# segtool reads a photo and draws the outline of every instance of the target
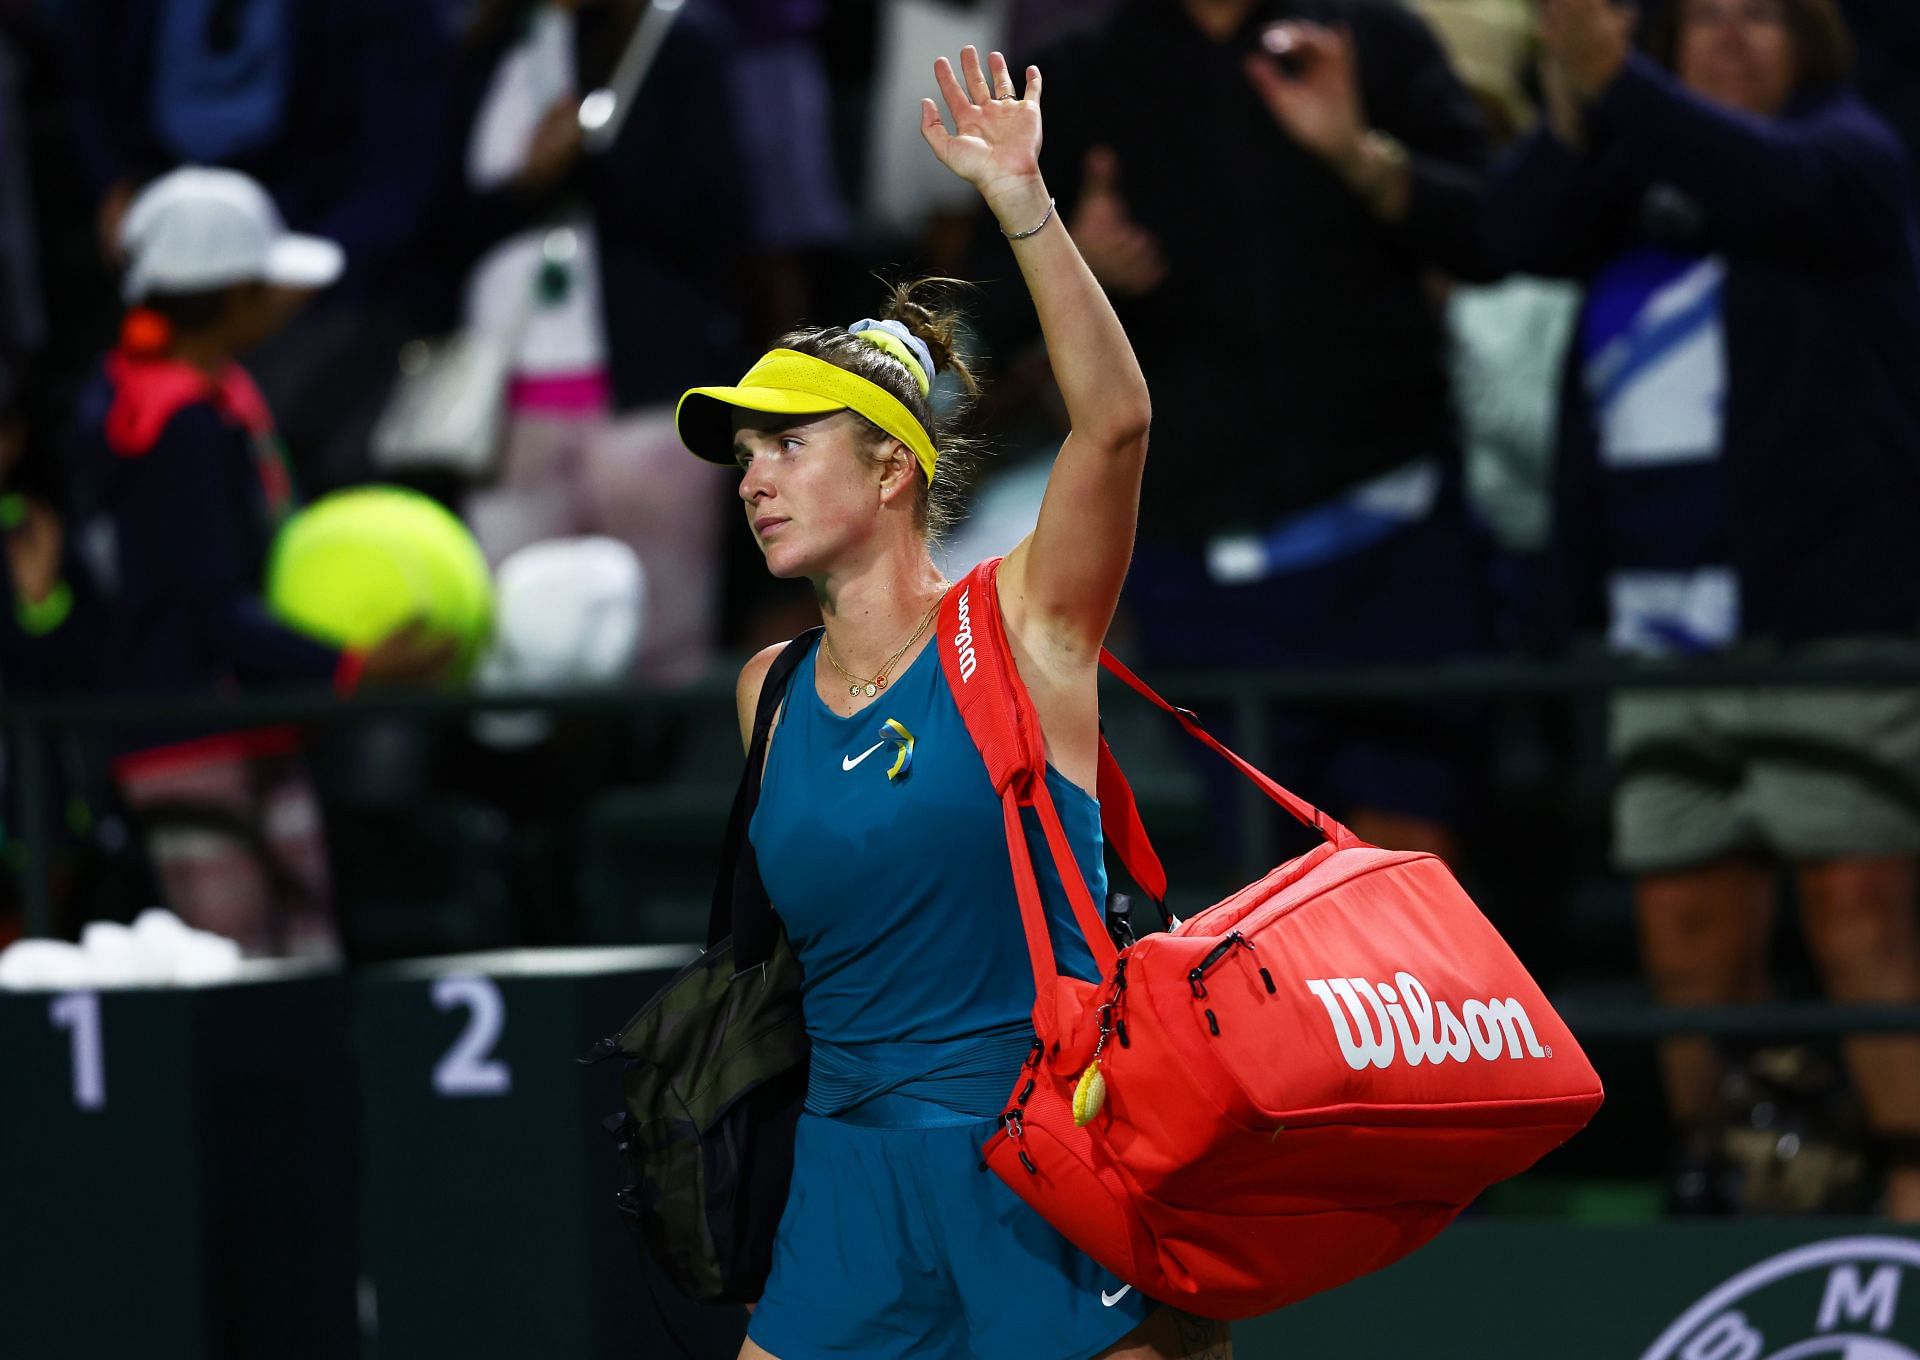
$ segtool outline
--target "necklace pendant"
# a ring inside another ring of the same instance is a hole
[[[877,687],[874,683],[870,682],[864,686],[864,693],[866,697],[871,698],[875,697],[878,691]]]
[[[873,683],[873,687],[883,691],[887,685],[886,677],[882,676],[877,678]]]

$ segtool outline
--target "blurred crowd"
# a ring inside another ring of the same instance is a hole
[[[611,668],[674,685],[808,623],[805,586],[768,581],[734,522],[729,477],[679,449],[671,414],[684,387],[729,379],[792,326],[865,316],[887,275],[966,279],[971,349],[993,377],[977,430],[997,452],[945,550],[955,572],[1024,534],[1061,429],[1033,319],[1000,237],[919,145],[918,107],[933,56],[972,41],[1045,71],[1045,173],[1060,214],[1121,313],[1151,384],[1156,415],[1123,643],[1152,669],[1427,663],[1490,653],[1867,660],[1920,657],[1920,74],[1920,6],[1885,0],[652,0],[0,0],[0,686],[6,699],[102,694],[161,700],[296,687],[435,686],[494,665],[412,617],[345,647],[301,628],[264,593],[276,532],[302,502],[373,482],[407,488],[460,516],[490,568],[568,542],[632,566],[615,606],[645,618]],[[1776,897],[1793,903],[1814,976],[1836,1000],[1920,1003],[1920,695],[1906,690],[1695,690],[1623,694],[1609,711],[1614,866],[1631,880],[1640,955],[1660,1001],[1701,1006],[1767,998]],[[167,902],[257,953],[336,953],[326,840],[300,731],[129,725],[58,778],[70,807],[119,810]],[[1489,711],[1470,701],[1415,699],[1362,706],[1274,707],[1249,755],[1380,844],[1470,861],[1485,822]],[[1920,1043],[1857,1039],[1844,1054],[1896,1215],[1920,1219]],[[1721,1201],[1727,1052],[1677,1040],[1662,1055],[1667,1100],[1682,1134],[1677,1194]],[[553,615],[586,578],[527,570],[527,615]],[[536,801],[527,754],[484,775]],[[1206,773],[1216,826],[1234,826],[1224,774]]]

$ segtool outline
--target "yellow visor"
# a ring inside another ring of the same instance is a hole
[[[912,450],[931,483],[938,456],[926,429],[896,397],[867,379],[823,360],[788,349],[774,349],[763,355],[733,387],[694,387],[683,394],[676,411],[676,427],[682,443],[697,456],[718,463],[734,463],[731,408],[770,414],[811,415],[851,409]]]

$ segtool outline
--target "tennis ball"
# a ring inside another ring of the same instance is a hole
[[[266,600],[274,615],[291,627],[338,647],[367,648],[415,618],[434,634],[455,639],[460,649],[458,672],[464,676],[488,638],[493,620],[493,589],[485,559],[463,522],[431,499],[401,488],[373,486],[332,493],[291,517],[278,534],[267,565]]]
[[[424,615],[430,627],[453,636],[461,644],[462,670],[475,659],[491,635],[494,618],[494,587],[489,566],[464,522],[436,502],[416,493],[384,487],[343,494],[365,496],[368,502],[361,513],[371,529],[411,548],[416,566],[425,574],[428,596]]]

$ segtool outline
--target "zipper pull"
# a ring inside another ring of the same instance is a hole
[[[618,1051],[618,1036],[610,1036],[599,1040],[588,1050],[586,1055],[576,1060],[580,1066],[591,1066],[615,1055]]]
[[[1239,932],[1235,931],[1230,938],[1236,941],[1254,955],[1258,972],[1268,995],[1276,994],[1277,988],[1272,975],[1266,967],[1258,962],[1258,953],[1256,947]]]
[[[1017,1108],[1004,1113],[1001,1117],[1007,1137],[1017,1145],[1022,1133],[1022,1112]],[[1017,1147],[1020,1162],[1030,1175],[1038,1175],[1038,1168],[1023,1147]]]

